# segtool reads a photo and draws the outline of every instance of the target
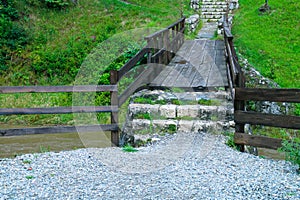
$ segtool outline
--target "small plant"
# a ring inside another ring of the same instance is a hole
[[[125,152],[135,152],[139,151],[130,145],[128,144],[126,145],[121,149]]]
[[[31,164],[31,160],[23,160],[23,164]]]
[[[228,140],[227,138],[226,145],[234,149],[239,151],[240,149],[240,147],[234,143],[234,133],[232,132],[224,132],[223,135],[227,136]]]
[[[167,128],[167,132],[171,134],[175,133],[177,130],[177,126],[174,124],[169,124]]]
[[[299,169],[297,170],[300,170],[300,140],[299,138],[295,138],[291,140],[283,140],[282,143],[282,147],[278,149],[280,153],[281,152],[285,152],[286,158],[286,160],[290,161],[295,164],[298,165]]]
[[[24,178],[28,179],[29,179],[29,180],[34,178],[34,176],[30,175],[29,175]]]

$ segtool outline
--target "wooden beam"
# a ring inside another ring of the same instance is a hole
[[[242,124],[263,125],[268,126],[285,128],[296,129],[300,129],[300,117],[298,116],[278,115],[252,112],[248,112],[237,110],[236,110],[234,114],[234,118],[236,123]]]
[[[118,71],[118,80],[119,80],[130,70],[146,55],[148,55],[148,53],[152,50],[149,48],[144,48],[141,50],[132,58]]]
[[[62,126],[42,127],[27,128],[9,129],[0,129],[0,137],[3,136],[19,136],[23,135],[42,134],[65,133],[70,133],[79,131],[82,132],[94,132],[109,131],[118,130],[118,126],[115,124],[108,124],[110,125],[104,124],[99,124],[101,125],[96,125],[76,126]]]
[[[117,112],[119,107],[115,106],[73,106],[71,107],[61,107],[41,108],[4,108],[0,109],[0,115],[22,115],[41,114],[59,114],[78,113],[89,113],[108,112]]]
[[[4,94],[13,93],[50,93],[69,92],[92,92],[111,91],[117,91],[117,86],[113,85],[76,85],[72,86],[0,86],[0,93]]]
[[[300,89],[273,89],[267,88],[269,89],[257,88],[236,88],[235,97],[236,100],[247,100],[262,101],[283,102],[289,102],[300,103]]]
[[[234,141],[236,144],[247,145],[258,147],[274,149],[277,149],[281,147],[282,139],[271,138],[263,136],[251,135],[243,133],[238,133],[236,132],[234,136]]]

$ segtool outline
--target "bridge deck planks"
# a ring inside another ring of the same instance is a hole
[[[166,66],[158,76],[154,80],[150,85],[152,86],[167,87],[199,88],[222,87],[227,87],[228,85],[224,51],[224,41],[202,40],[189,40],[184,43],[168,66]]]

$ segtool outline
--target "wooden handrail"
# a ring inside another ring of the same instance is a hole
[[[71,92],[94,92],[113,91],[117,91],[117,86],[115,85],[76,85],[72,86],[0,86],[0,93],[4,94],[15,93],[52,93]]]

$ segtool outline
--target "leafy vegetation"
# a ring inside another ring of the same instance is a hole
[[[282,145],[282,147],[278,150],[281,152],[285,152],[286,155],[286,159],[292,162],[293,163],[298,165],[300,171],[300,139],[298,138],[294,138],[296,139],[288,140],[283,140]]]
[[[251,64],[255,66],[261,73],[277,82],[280,86],[288,88],[300,88],[300,35],[299,24],[300,14],[299,10],[300,6],[300,1],[292,0],[280,1],[282,0],[273,0],[268,3],[272,10],[263,14],[259,13],[259,6],[258,1],[244,0],[240,0],[240,9],[236,12],[234,21],[233,32],[235,36],[235,40],[234,42],[239,52],[248,59]]]

